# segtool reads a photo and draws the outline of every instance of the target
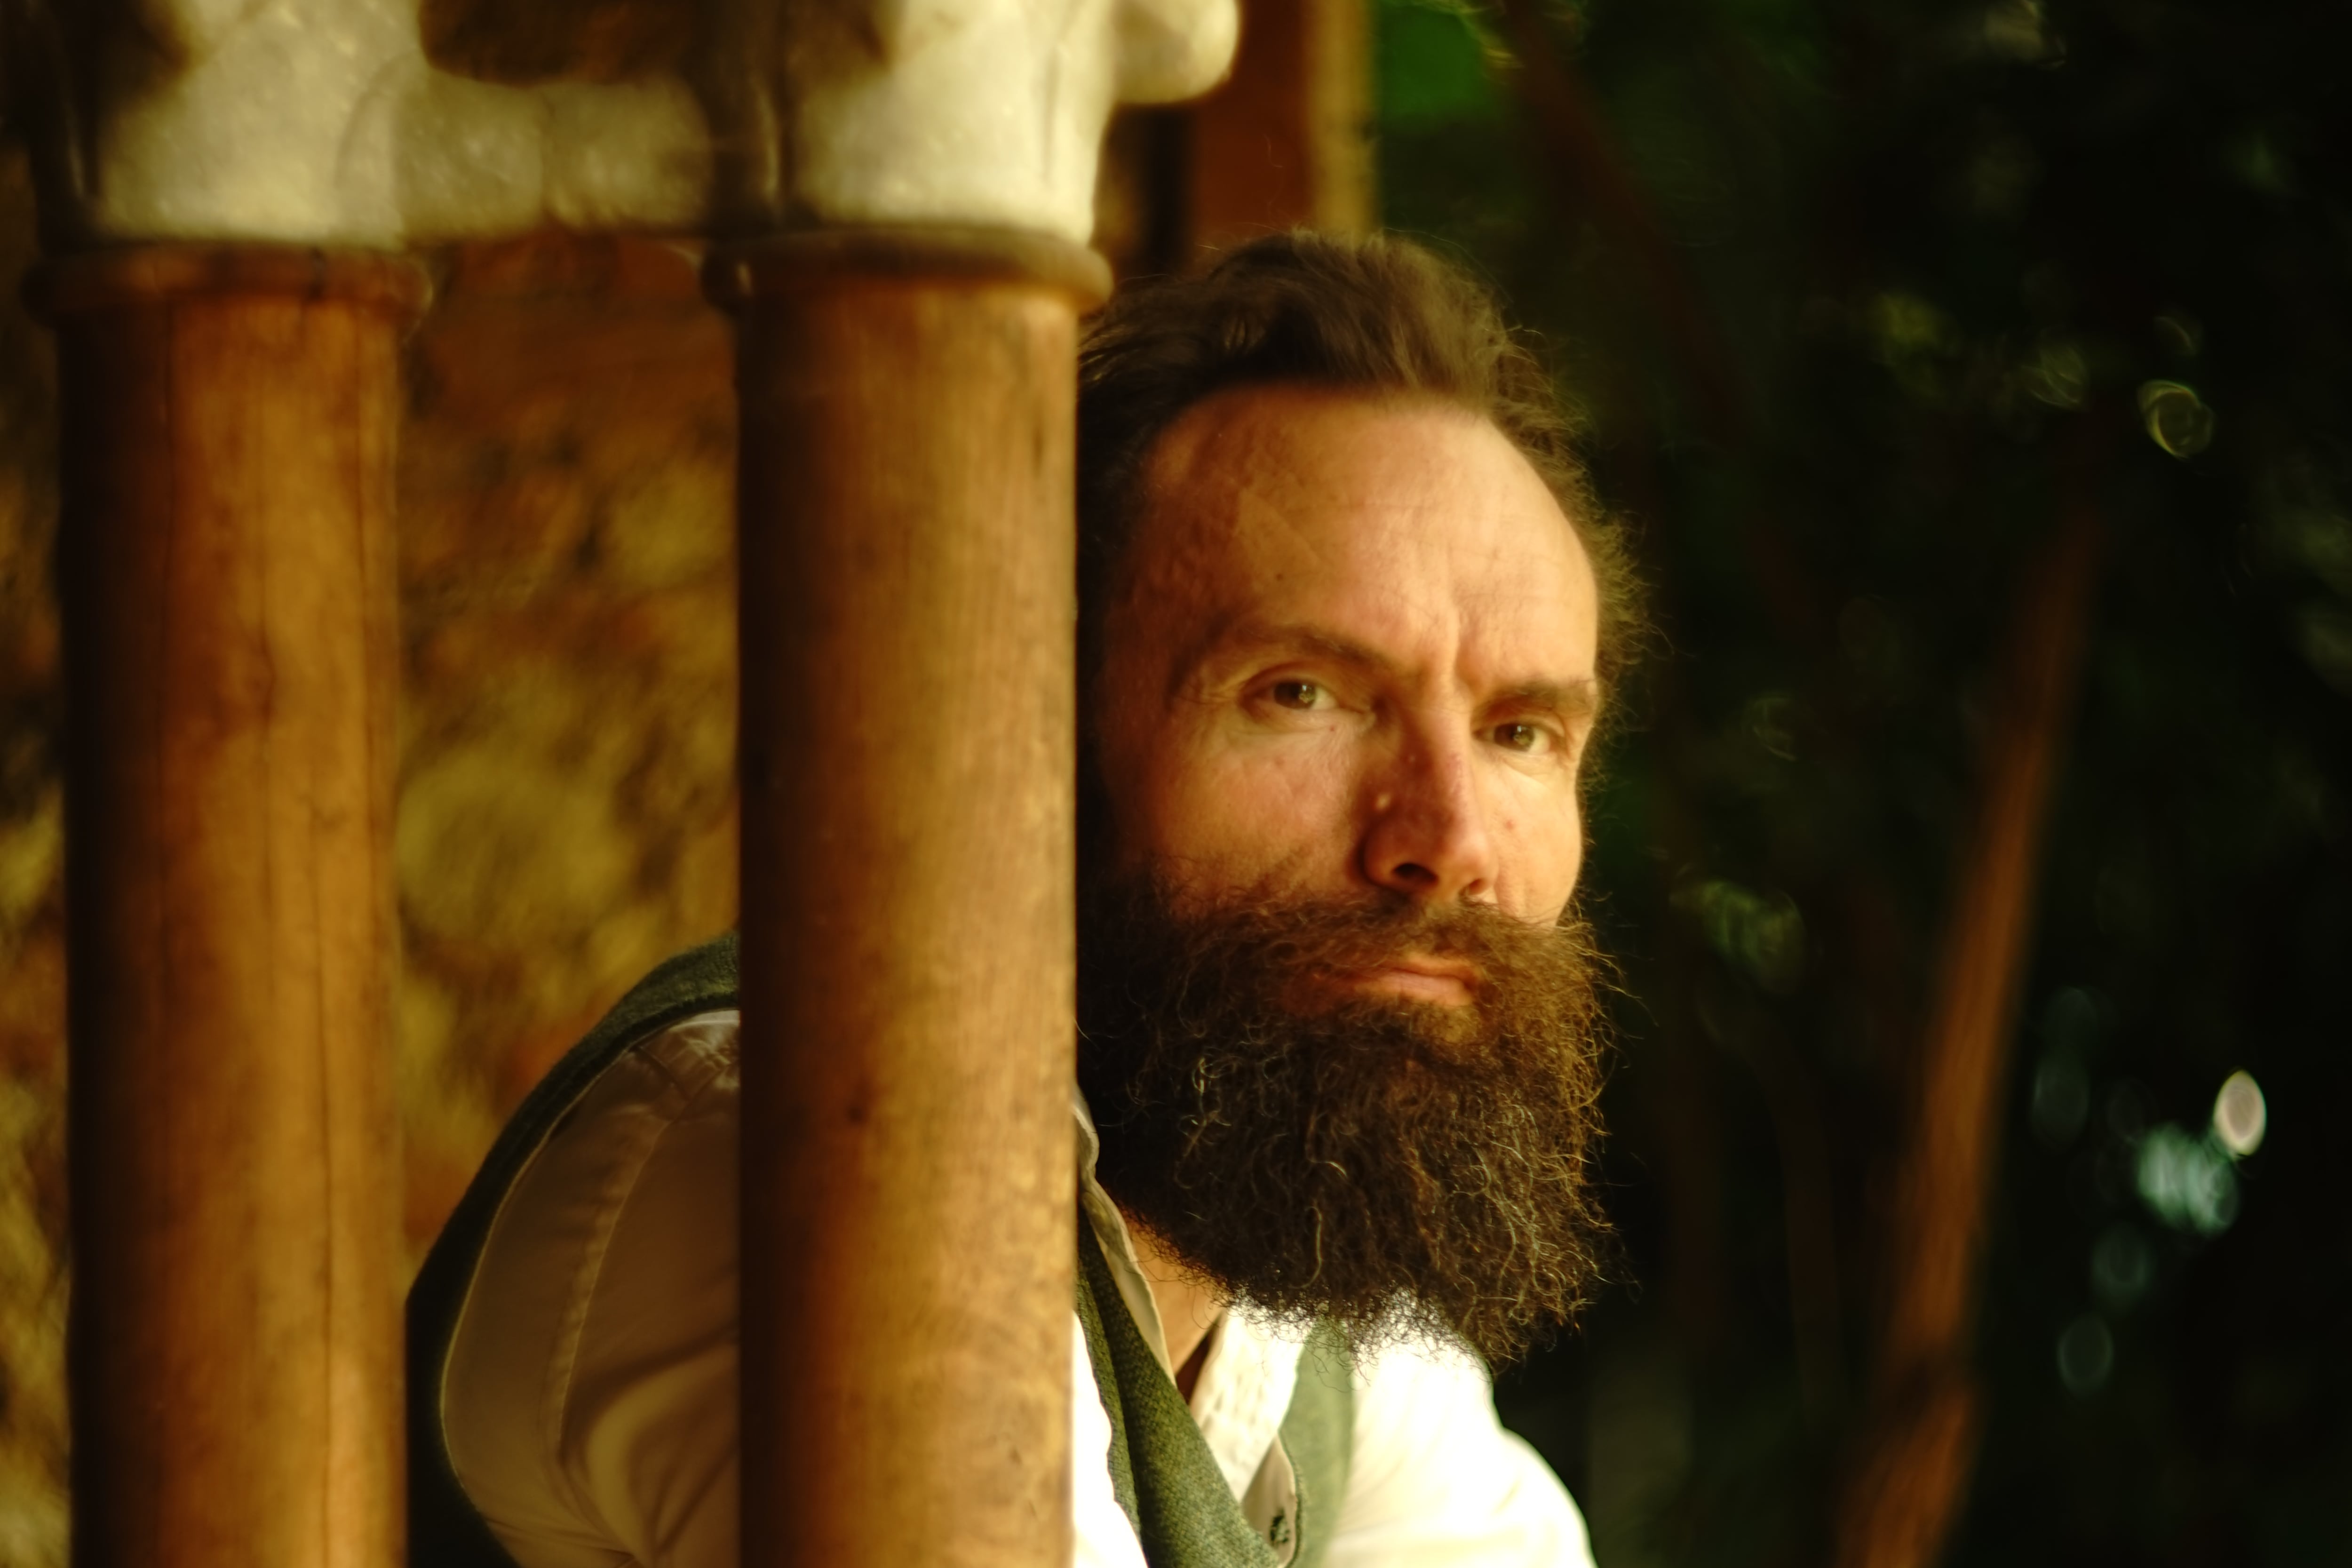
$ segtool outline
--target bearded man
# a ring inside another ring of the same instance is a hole
[[[1599,1223],[1584,1183],[1596,1127],[1596,963],[1571,903],[1582,857],[1581,772],[1635,624],[1622,542],[1584,487],[1545,377],[1475,285],[1413,246],[1297,234],[1244,247],[1207,275],[1116,299],[1083,348],[1079,418],[1081,710],[1078,1298],[1073,1323],[1076,1559],[1121,1568],[1588,1564],[1581,1519],[1555,1477],[1496,1421],[1486,1373],[1570,1317],[1591,1278]],[[564,1061],[517,1114],[421,1274],[411,1305],[413,1544],[419,1563],[719,1568],[737,1558],[734,953],[725,941],[664,965]]]

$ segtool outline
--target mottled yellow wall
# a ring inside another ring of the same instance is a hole
[[[401,996],[401,1091],[407,1137],[411,1242],[428,1242],[507,1109],[635,976],[671,951],[729,926],[735,910],[733,484],[734,419],[726,324],[699,299],[693,254],[647,241],[541,239],[458,254],[410,356],[411,416],[402,437],[400,515],[404,658],[397,855],[405,949]]]
[[[406,1215],[412,1258],[427,1244],[506,1112],[550,1061],[653,962],[732,922],[734,907],[732,473],[734,423],[726,328],[698,295],[693,254],[651,242],[546,239],[446,255],[436,309],[413,339],[400,474],[404,673],[397,859],[404,931],[398,1073],[407,1152]],[[57,515],[49,342],[8,289],[0,293],[0,1564],[37,1568],[65,1563],[62,825],[55,731],[61,707],[50,560]],[[0,280],[19,279],[32,259],[30,200],[21,155],[0,155]]]
[[[31,198],[24,156],[0,150],[0,278],[11,285],[0,289],[0,1563],[39,1568],[64,1562],[66,1426],[62,1356],[64,1295],[62,799],[58,767],[58,626],[50,568],[57,515],[54,383],[46,333],[26,318],[13,285],[33,259]]]

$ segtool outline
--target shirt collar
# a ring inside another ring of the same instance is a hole
[[[1205,1443],[1236,1499],[1241,1499],[1267,1458],[1294,1391],[1306,1326],[1255,1323],[1247,1315],[1228,1310],[1213,1331],[1191,1405]],[[1162,1321],[1140,1268],[1125,1218],[1097,1178],[1101,1140],[1082,1093],[1073,1085],[1073,1110],[1076,1127],[1077,1173],[1081,1208],[1101,1244],[1120,1294],[1146,1343],[1173,1380]]]
[[[1080,1207],[1102,1247],[1114,1280],[1147,1346],[1172,1379],[1174,1371],[1169,1357],[1164,1329],[1154,1298],[1141,1271],[1129,1231],[1118,1206],[1096,1177],[1101,1142],[1082,1091],[1073,1084],[1072,1101],[1077,1133],[1077,1175]]]

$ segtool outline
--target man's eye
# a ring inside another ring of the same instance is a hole
[[[1275,683],[1270,689],[1270,695],[1277,705],[1296,710],[1310,710],[1319,705],[1324,696],[1323,689],[1314,682],[1302,680],[1286,680]]]
[[[1520,722],[1507,722],[1496,726],[1491,733],[1495,742],[1507,749],[1528,752],[1541,751],[1548,737],[1538,725]]]

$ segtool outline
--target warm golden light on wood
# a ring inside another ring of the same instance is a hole
[[[69,708],[68,767],[72,1194],[76,1279],[71,1319],[76,1562],[154,1568],[386,1568],[399,1559],[397,1191],[388,1025],[395,937],[388,866],[394,764],[394,600],[390,503],[399,331],[423,299],[421,274],[404,261],[269,247],[153,248],[53,262],[35,286],[58,332],[65,461],[61,562]]]

